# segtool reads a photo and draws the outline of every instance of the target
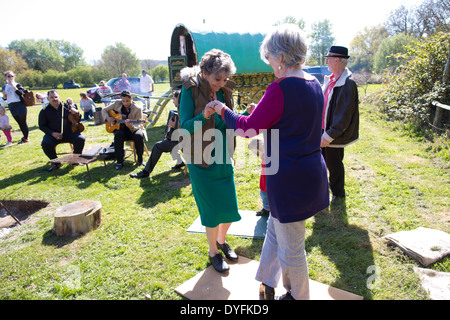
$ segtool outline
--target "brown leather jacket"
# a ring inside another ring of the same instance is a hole
[[[193,74],[188,78],[183,78],[183,86],[186,90],[191,88],[195,106],[193,115],[194,117],[203,112],[206,105],[211,101],[210,96],[210,89],[208,81],[202,78],[201,73]],[[203,167],[208,167],[210,162],[210,158],[205,159],[206,155],[210,156],[211,152],[205,152],[205,150],[212,150],[214,139],[207,141],[201,140],[202,147],[200,151],[199,148],[194,148],[195,139],[194,138],[194,134],[191,134],[190,144],[190,148],[183,148],[183,156],[189,159],[202,159],[202,163],[194,163]],[[234,102],[232,94],[235,83],[228,80],[225,86],[220,89],[224,92],[224,97],[225,103],[229,108],[234,109]],[[202,130],[202,138],[206,130],[215,128],[215,117],[213,115],[203,123]]]

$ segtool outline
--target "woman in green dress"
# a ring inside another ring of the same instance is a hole
[[[234,74],[236,69],[230,56],[222,51],[214,49],[203,55],[199,66],[185,68],[180,72],[183,83],[179,109],[181,128],[184,133],[182,136],[181,147],[188,166],[193,193],[199,211],[202,224],[205,228],[209,246],[209,257],[212,264],[218,272],[226,272],[230,268],[220,253],[219,248],[229,261],[235,261],[239,258],[226,242],[226,234],[232,222],[238,222],[241,218],[239,214],[234,179],[234,171],[231,161],[234,150],[234,136],[227,138],[226,130],[227,126],[222,118],[210,109],[205,110],[206,104],[217,99],[233,107],[232,91],[235,84],[227,79]]]

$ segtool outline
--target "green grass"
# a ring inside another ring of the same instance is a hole
[[[30,143],[6,148],[0,149],[3,169],[0,174],[2,194],[0,198],[10,200],[33,199],[47,201],[49,205],[30,216],[25,222],[0,239],[0,299],[143,299],[146,294],[153,299],[182,299],[174,292],[175,288],[208,266],[206,237],[201,234],[193,234],[185,232],[198,215],[188,176],[182,171],[170,172],[173,162],[169,154],[164,154],[149,179],[137,180],[129,178],[129,173],[138,171],[129,157],[123,170],[115,172],[113,164],[109,162],[107,172],[100,161],[89,166],[93,180],[89,180],[85,167],[64,165],[58,172],[58,178],[47,172],[48,162],[40,147],[42,133],[37,126],[37,116],[41,106],[29,108]],[[396,248],[388,247],[382,237],[389,233],[423,226],[449,232],[449,164],[428,152],[427,146],[412,139],[379,118],[372,106],[364,104],[361,108],[361,121],[360,140],[345,150],[347,202],[330,207],[307,221],[306,248],[311,279],[361,295],[366,299],[428,299],[412,267],[420,265]],[[73,238],[57,237],[52,233],[54,212],[59,206],[82,199],[100,200],[102,204],[102,221],[99,228],[85,235]],[[256,156],[248,152],[247,141],[238,138],[235,171],[235,177],[240,210],[255,210],[260,208],[259,185],[260,164]],[[259,260],[262,241],[229,236],[228,241],[243,256]],[[83,134],[87,137],[86,146],[110,143],[113,138],[103,127],[90,123]],[[170,103],[157,125],[148,130],[148,149],[162,139],[168,111],[174,106]],[[450,265],[448,257],[431,267],[436,270],[450,272]],[[77,102],[80,90],[59,90],[62,98],[73,97]],[[12,120],[14,142],[18,142],[21,136],[16,123]],[[166,84],[156,86],[159,95],[168,89]],[[377,266],[376,282],[370,281],[374,273],[370,266]],[[68,145],[58,146],[58,151],[69,151]]]

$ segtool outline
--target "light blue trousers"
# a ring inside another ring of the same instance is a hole
[[[262,250],[259,267],[256,276],[256,280],[276,289],[281,276],[284,288],[297,300],[309,300],[309,279],[305,248],[305,221],[289,223],[281,223],[275,218],[270,216],[268,222],[267,231]]]

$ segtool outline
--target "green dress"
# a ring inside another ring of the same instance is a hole
[[[224,120],[216,113],[214,113],[215,121],[215,128],[222,132],[223,160],[221,163],[213,163],[206,167],[202,167],[195,164],[187,163],[194,196],[200,215],[202,225],[206,227],[213,228],[222,223],[229,223],[239,221],[241,218],[238,211],[238,206],[234,178],[234,171],[227,148],[225,130],[228,128]],[[192,95],[192,89],[187,89],[183,88],[181,94],[181,104],[179,110],[180,116],[181,128],[186,129],[190,134],[194,133],[194,122],[197,121],[205,122],[202,112],[194,117],[194,101]],[[220,145],[216,135],[212,152],[212,157],[215,157],[215,146]],[[222,89],[217,92],[217,100],[224,102]]]

